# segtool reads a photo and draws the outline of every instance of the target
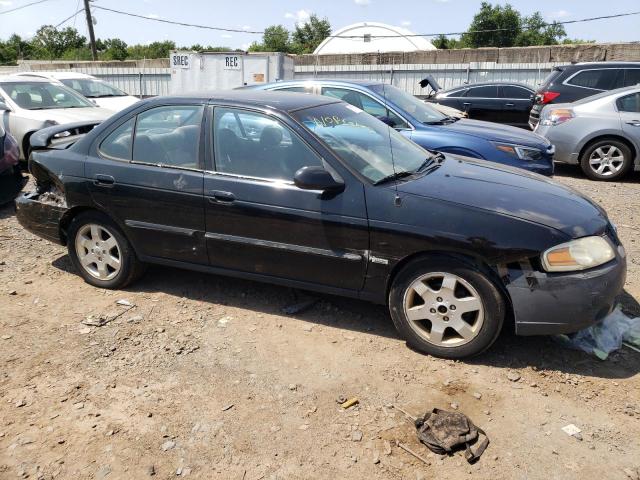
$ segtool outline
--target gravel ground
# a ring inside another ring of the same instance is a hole
[[[370,479],[472,478],[483,479],[638,479],[640,463],[640,354],[624,348],[602,362],[581,352],[564,349],[549,338],[517,338],[506,331],[486,355],[464,362],[435,359],[412,351],[398,337],[384,308],[337,297],[317,297],[280,287],[152,266],[143,279],[124,291],[104,291],[88,286],[74,272],[64,249],[28,234],[17,224],[11,208],[0,208],[0,478],[118,479],[122,478],[285,479],[333,478]],[[640,174],[625,182],[607,184],[588,181],[571,168],[558,168],[557,180],[581,190],[604,206],[617,226],[630,258],[626,290],[621,299],[627,312],[639,314],[640,282]],[[393,405],[418,415],[434,407],[463,411],[490,435],[491,445],[478,463],[468,466],[461,454],[440,458],[418,443],[412,425]],[[304,312],[286,316],[281,309],[309,298],[318,300]],[[339,396],[358,397],[359,404],[344,411],[335,401]],[[581,440],[560,430],[570,423],[581,429]],[[418,460],[396,445],[398,440],[427,460]]]

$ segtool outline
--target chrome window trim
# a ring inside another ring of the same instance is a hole
[[[295,187],[295,183],[291,180],[277,179],[262,177],[257,177],[251,176],[218,171],[210,170],[204,170],[204,173],[210,175],[217,175],[237,179],[263,183],[270,184],[276,186],[283,187]]]

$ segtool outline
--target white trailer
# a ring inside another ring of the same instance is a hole
[[[239,52],[215,53],[184,51],[175,51],[170,54],[170,66],[171,72],[170,93],[175,94],[193,91],[231,89],[243,86],[293,79],[294,71],[294,63],[292,58],[283,53],[245,53]]]

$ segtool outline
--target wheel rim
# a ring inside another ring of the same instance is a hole
[[[85,271],[95,278],[102,280],[109,280],[117,276],[121,268],[121,249],[113,233],[103,226],[96,224],[87,224],[80,228],[76,235],[75,245],[76,251],[80,264]]]
[[[409,322],[410,327],[422,338],[435,346],[451,348],[460,346],[468,343],[478,336],[483,324],[485,316],[484,307],[480,294],[469,282],[454,274],[442,272],[434,272],[417,277],[405,292],[403,304],[405,315]]]
[[[623,168],[625,160],[624,154],[622,152],[619,148],[613,145],[605,145],[594,150],[589,157],[589,164],[591,169],[597,174],[603,176],[610,176],[616,174]]]

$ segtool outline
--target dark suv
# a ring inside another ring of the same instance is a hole
[[[537,90],[534,104],[529,116],[529,124],[532,129],[538,124],[541,111],[545,104],[556,103],[566,103],[575,101],[601,92],[638,84],[640,83],[640,62],[588,62],[559,66],[555,67]]]

